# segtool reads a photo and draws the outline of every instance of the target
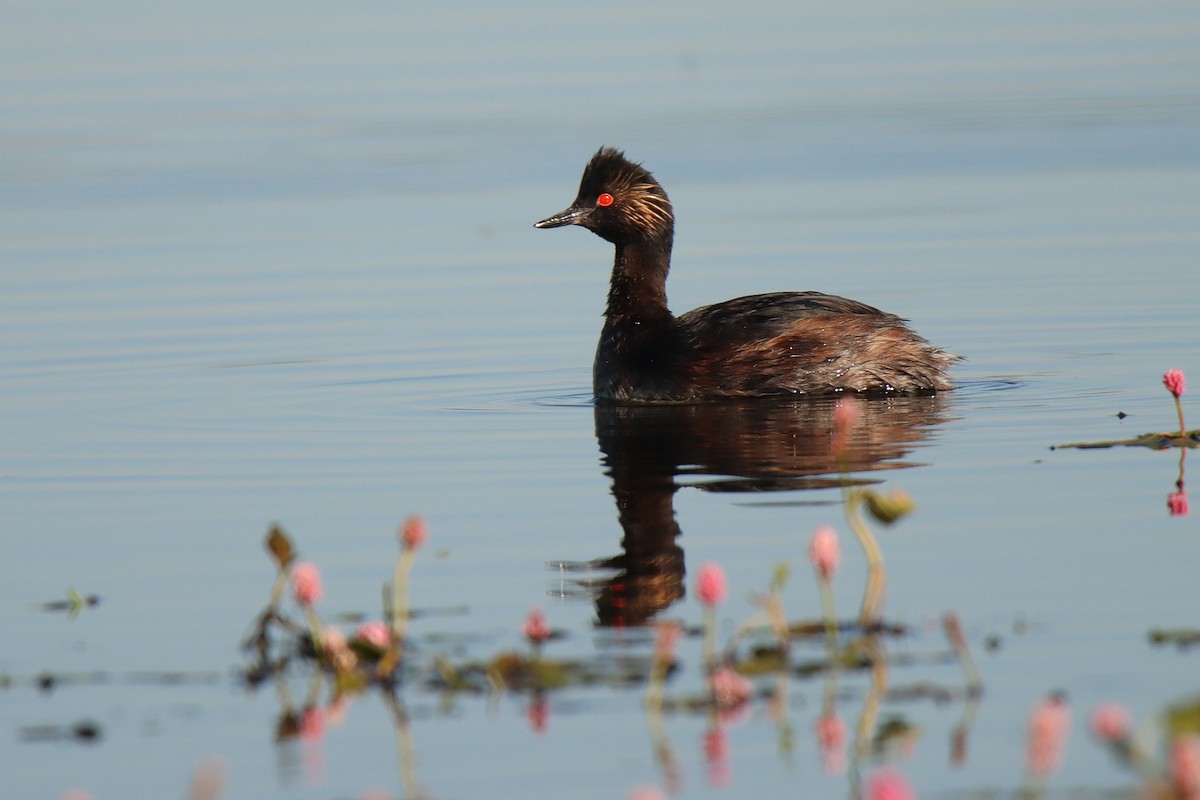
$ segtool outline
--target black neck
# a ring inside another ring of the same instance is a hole
[[[623,318],[639,321],[671,317],[667,303],[665,285],[670,263],[671,242],[647,241],[616,245],[614,265],[608,298],[606,316],[611,320]]]

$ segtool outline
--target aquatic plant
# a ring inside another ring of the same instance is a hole
[[[878,521],[886,525],[894,523],[915,509],[915,503],[907,493],[897,487],[886,495],[875,489],[856,486],[850,477],[847,457],[849,444],[861,415],[859,405],[862,401],[850,394],[839,398],[832,413],[831,450],[839,466],[845,516],[865,555],[868,566],[868,582],[860,609],[859,624],[864,627],[880,621],[885,597],[886,573],[882,551],[875,536],[862,517],[861,509],[865,508]]]
[[[1181,370],[1173,369],[1163,374],[1163,384],[1172,395],[1174,399],[1179,423],[1179,435],[1182,439],[1186,434],[1186,427],[1184,420],[1181,399],[1185,391],[1185,376]]]
[[[916,794],[906,777],[899,771],[893,768],[881,768],[870,775],[866,783],[865,800],[915,800]]]
[[[705,606],[712,607],[717,605],[724,600],[727,589],[726,579],[723,570],[718,564],[709,563],[702,566],[698,573],[697,586],[697,596]]]
[[[319,572],[316,566],[310,563],[305,562],[295,565],[292,569],[292,583],[295,600],[302,606],[311,607],[321,600],[323,596],[323,589]]]
[[[831,648],[835,647],[838,627],[831,581],[840,561],[840,551],[836,530],[827,526],[821,526],[813,533],[808,550],[808,556],[817,575],[826,634]]]
[[[821,526],[815,530],[810,541],[808,552],[809,559],[817,573],[820,580],[829,581],[840,563],[840,552],[836,530],[828,526]]]
[[[1103,741],[1111,743],[1127,741],[1131,735],[1132,723],[1128,710],[1123,706],[1114,702],[1108,702],[1096,707],[1091,715],[1089,726],[1093,734]]]
[[[554,692],[564,688],[604,684],[622,688],[645,682],[646,721],[662,784],[673,794],[680,786],[679,767],[663,721],[666,714],[705,714],[708,722],[702,738],[707,779],[714,786],[730,785],[732,769],[728,727],[764,713],[777,724],[780,753],[792,750],[790,681],[819,676],[824,684],[813,744],[827,773],[847,773],[852,796],[885,800],[916,796],[906,778],[886,763],[916,746],[921,730],[899,714],[880,714],[886,703],[919,699],[963,703],[962,716],[952,735],[951,758],[956,765],[965,762],[970,731],[983,693],[983,682],[957,615],[948,612],[941,621],[947,646],[928,652],[889,653],[889,640],[907,635],[907,627],[882,621],[882,557],[870,562],[862,612],[856,621],[837,620],[832,587],[842,559],[836,530],[822,525],[810,535],[806,553],[822,596],[821,619],[788,619],[784,593],[790,571],[786,561],[774,565],[767,590],[750,596],[758,610],[736,626],[723,650],[718,650],[716,610],[731,590],[723,568],[712,562],[698,569],[694,593],[704,623],[693,630],[676,620],[659,620],[652,625],[653,645],[645,659],[625,654],[611,661],[556,659],[543,649],[564,634],[555,630],[540,607],[534,606],[516,628],[531,649],[503,651],[476,660],[442,652],[413,660],[407,624],[430,610],[410,607],[408,593],[415,554],[428,539],[428,527],[420,517],[410,517],[398,532],[401,547],[391,585],[384,588],[384,620],[362,620],[348,637],[337,624],[323,624],[315,608],[321,597],[320,574],[311,562],[296,563],[294,544],[277,525],[269,532],[266,543],[278,570],[270,601],[246,646],[259,657],[245,672],[248,685],[274,679],[285,706],[275,733],[279,738],[319,738],[327,724],[343,713],[346,697],[376,686],[395,715],[398,739],[409,740],[407,716],[398,690],[405,684],[439,692],[444,697],[524,693],[527,722],[536,733],[549,729]],[[1061,763],[1071,715],[1064,697],[1052,693],[1031,710],[1026,745],[1026,789],[1039,791]],[[860,540],[878,547],[865,517],[888,525],[915,508],[907,493],[854,486],[843,477],[845,511]],[[1113,709],[1095,713],[1091,729],[1126,762],[1152,764],[1133,747],[1128,717]],[[962,685],[941,686],[922,681],[910,687],[892,686],[892,672],[907,665],[954,660],[962,667]],[[1178,797],[1186,797],[1193,749],[1186,738],[1161,765],[1140,768]],[[701,636],[702,678],[699,691],[671,690],[669,683],[677,672],[679,641]],[[285,672],[297,665],[311,677],[307,699],[293,705],[284,683]],[[855,671],[869,676],[864,689],[838,688],[839,677]],[[280,587],[287,587],[308,625],[295,624]],[[795,657],[822,637],[825,651],[820,659]],[[842,412],[841,435],[852,435],[854,413]],[[846,716],[847,699],[857,698],[857,713]],[[328,703],[318,702],[323,686],[331,689]]]
[[[725,574],[721,567],[714,563],[706,563],[700,569],[697,576],[696,593],[704,608],[703,615],[703,662],[710,671],[715,665],[716,615],[716,607],[724,600],[727,589]]]
[[[378,654],[382,654],[391,644],[391,630],[382,620],[371,620],[360,624],[355,628],[352,643],[371,648]]]
[[[1031,711],[1027,729],[1026,748],[1026,769],[1029,780],[1034,783],[1044,782],[1060,765],[1071,726],[1070,710],[1065,695],[1059,692],[1055,692],[1037,702]]]
[[[395,567],[392,584],[392,603],[389,616],[391,621],[394,647],[399,647],[405,637],[409,614],[409,603],[408,582],[416,552],[424,543],[428,537],[428,525],[420,515],[410,515],[402,525],[399,532],[401,552]]]
[[[1200,446],[1200,429],[1188,431],[1185,424],[1181,399],[1185,392],[1185,376],[1181,370],[1172,369],[1163,374],[1162,383],[1174,399],[1179,431],[1146,433],[1129,439],[1074,443],[1051,446],[1051,450],[1062,449],[1104,449],[1118,447],[1144,447],[1157,450],[1179,449],[1178,473],[1175,482],[1175,491],[1168,494],[1166,503],[1169,515],[1173,517],[1186,517],[1190,510],[1184,483],[1186,451]],[[1122,412],[1116,416],[1123,418],[1127,415]]]
[[[327,637],[323,636],[320,618],[315,609],[315,605],[323,596],[323,589],[319,572],[315,565],[305,562],[291,566],[291,581],[295,600],[301,607],[308,625],[313,646],[319,650],[325,647],[325,641]]]
[[[1137,796],[1167,800],[1200,800],[1200,701],[1193,699],[1169,708],[1164,716],[1165,743],[1161,759],[1155,758],[1135,733],[1132,717],[1126,708],[1117,702],[1109,701],[1098,705],[1092,712],[1090,726],[1093,736],[1106,747],[1118,762],[1134,771],[1143,785]]]
[[[541,657],[541,646],[553,633],[540,607],[534,607],[527,616],[521,628],[522,635],[529,641],[533,649],[532,658],[536,660]]]

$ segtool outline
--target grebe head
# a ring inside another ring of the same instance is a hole
[[[670,242],[673,236],[673,213],[671,204],[665,191],[648,170],[624,157],[622,151],[602,146],[585,167],[577,197],[568,209],[534,224],[538,228],[551,228],[574,224],[587,228],[611,243],[619,245],[642,241]]]

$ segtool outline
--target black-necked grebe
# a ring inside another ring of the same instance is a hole
[[[578,195],[569,208],[534,225],[540,229],[579,224],[615,245],[615,258],[603,327],[593,368],[593,389],[598,400],[647,402],[848,391],[868,393],[928,393],[953,388],[945,372],[958,357],[932,346],[908,327],[902,318],[856,301],[815,292],[783,292],[753,295],[705,306],[676,317],[668,309],[665,288],[673,242],[674,213],[666,192],[647,169],[626,159],[622,152],[605,146],[594,155],[584,170]]]

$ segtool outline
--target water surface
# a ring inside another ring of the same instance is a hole
[[[440,698],[419,686],[405,687],[416,767],[398,763],[392,711],[368,693],[317,741],[276,743],[278,695],[241,689],[237,646],[273,578],[260,541],[272,520],[283,524],[326,578],[325,613],[378,613],[379,584],[390,576],[398,522],[419,510],[433,529],[412,581],[416,606],[469,611],[414,624],[422,658],[520,647],[519,622],[535,604],[567,635],[554,652],[584,658],[648,651],[644,637],[614,643],[594,602],[546,563],[606,558],[627,551],[613,491],[635,491],[674,524],[675,590],[659,615],[699,622],[690,582],[700,563],[721,562],[732,586],[720,629],[729,636],[781,560],[794,567],[785,602],[795,618],[819,613],[803,550],[815,525],[844,525],[835,488],[738,485],[786,462],[785,479],[823,472],[779,443],[819,434],[827,405],[782,410],[783,427],[738,414],[667,422],[667,443],[616,461],[607,433],[629,429],[593,413],[589,373],[611,252],[583,230],[535,231],[530,224],[567,204],[586,158],[602,143],[623,147],[666,183],[679,218],[671,296],[676,311],[754,291],[820,288],[904,314],[929,339],[968,358],[957,372],[962,388],[918,413],[882,416],[855,476],[909,491],[920,510],[882,538],[889,574],[889,614],[915,631],[889,647],[892,657],[945,651],[936,620],[949,609],[962,617],[986,683],[965,762],[951,764],[950,741],[965,705],[896,699],[882,709],[922,728],[915,749],[892,759],[924,795],[1015,790],[1021,784],[1027,710],[1050,690],[1067,691],[1077,725],[1053,790],[1130,788],[1135,780],[1087,737],[1085,715],[1099,700],[1119,699],[1145,722],[1196,691],[1196,652],[1150,646],[1151,628],[1196,626],[1196,517],[1169,517],[1165,501],[1180,472],[1178,452],[1049,450],[1056,443],[1119,438],[1171,426],[1175,415],[1158,379],[1170,367],[1200,374],[1194,308],[1200,156],[1200,13],[1183,4],[1009,4],[995,9],[873,4],[842,8],[476,6],[410,12],[384,3],[326,12],[281,5],[170,9],[131,3],[70,10],[20,3],[0,12],[0,507],[9,554],[0,567],[6,736],[0,766],[12,794],[50,798],[84,786],[98,798],[182,794],[198,761],[222,758],[230,797],[353,797],[375,787],[399,797],[418,784],[428,796],[623,797],[635,784],[667,784],[636,688],[552,692],[544,731],[528,722],[529,696]],[[726,789],[704,763],[705,714],[671,714],[664,727],[682,779],[673,795],[847,795],[849,776],[823,772],[813,729],[823,701],[820,679],[790,685],[791,750],[781,752],[778,722],[761,703],[730,730]],[[958,667],[938,661],[893,668],[892,684],[960,685]],[[849,539],[836,600],[852,615],[866,570]],[[843,674],[838,709],[851,726],[871,691],[867,674]],[[103,601],[72,620],[36,608],[72,587]],[[102,727],[94,744],[27,734],[84,720]],[[690,639],[670,693],[699,690],[698,645]],[[79,681],[40,693],[34,679],[47,670]]]

